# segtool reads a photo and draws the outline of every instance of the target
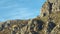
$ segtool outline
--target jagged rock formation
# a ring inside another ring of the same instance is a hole
[[[44,4],[41,9],[41,13],[40,16],[37,17],[33,19],[25,20],[12,20],[6,21],[2,23],[0,23],[0,34],[60,34],[60,0],[47,0]]]

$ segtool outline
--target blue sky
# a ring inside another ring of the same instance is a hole
[[[3,21],[9,20],[20,19],[27,19],[34,18],[38,15],[40,14],[40,10],[42,6],[45,1],[46,0],[0,0],[0,22]]]

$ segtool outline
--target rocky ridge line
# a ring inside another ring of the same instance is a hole
[[[41,9],[41,13],[40,16],[36,17],[37,18],[26,20],[9,20],[4,22],[0,24],[0,34],[60,34],[60,0],[47,0],[43,5]]]

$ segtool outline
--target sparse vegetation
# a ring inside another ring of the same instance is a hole
[[[2,22],[3,24],[0,23],[0,34],[60,34],[60,11],[57,10],[60,9],[60,3],[59,2],[60,2],[60,0],[56,1],[55,0],[51,0],[51,1],[50,0],[49,1],[48,0],[44,3],[44,5],[42,6],[42,8],[41,8],[41,15],[33,19],[29,19],[29,20],[9,20],[5,22]],[[56,5],[56,2],[57,2],[57,5]],[[59,8],[57,8],[58,6]],[[54,10],[55,8],[56,10]],[[54,1],[54,2],[51,2]],[[57,9],[56,9],[57,8]]]

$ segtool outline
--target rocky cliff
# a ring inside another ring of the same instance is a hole
[[[40,16],[37,17],[33,19],[23,20],[10,20],[0,23],[0,34],[60,34],[60,0],[47,0],[43,5],[41,9],[41,13]]]

